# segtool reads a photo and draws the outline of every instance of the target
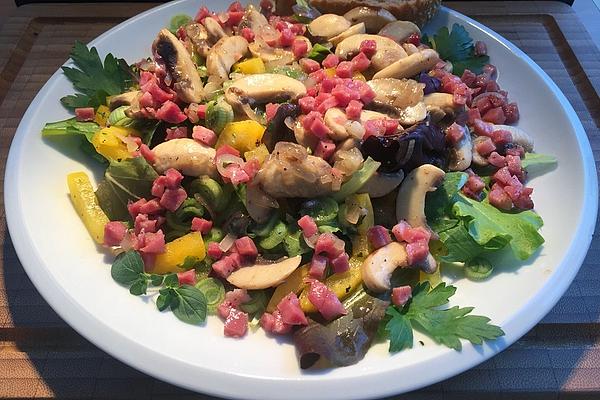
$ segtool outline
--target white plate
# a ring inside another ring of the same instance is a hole
[[[227,397],[271,399],[345,399],[377,397],[416,389],[460,373],[501,351],[533,327],[551,308],[569,286],[584,258],[592,236],[597,210],[597,184],[593,158],[587,137],[571,105],[550,78],[520,50],[487,28],[451,10],[443,9],[431,24],[434,28],[456,22],[465,25],[475,40],[486,40],[492,62],[500,71],[499,83],[519,105],[522,118],[518,124],[536,139],[536,151],[556,155],[560,166],[552,173],[532,179],[536,208],[547,224],[541,229],[547,243],[532,262],[518,268],[514,264],[504,265],[492,280],[481,283],[449,278],[458,290],[453,302],[463,306],[475,306],[476,314],[487,315],[507,333],[502,339],[482,346],[465,344],[461,353],[430,343],[390,356],[384,343],[371,349],[364,360],[353,366],[317,373],[299,371],[292,344],[268,338],[260,332],[241,340],[223,338],[221,321],[213,317],[202,327],[182,324],[170,313],[159,313],[153,303],[130,295],[110,278],[109,259],[97,250],[68,200],[65,176],[70,172],[80,170],[96,173],[80,163],[84,157],[42,140],[39,133],[44,123],[69,117],[57,100],[74,90],[60,71],[54,74],[33,101],[20,124],[10,150],[5,179],[5,203],[10,234],[21,261],[33,283],[58,314],[85,337],[115,357],[155,377],[190,389]],[[183,12],[193,15],[199,6],[198,1],[182,0],[150,10],[117,26],[90,43],[97,47],[102,56],[109,52],[133,62],[149,55],[151,43],[160,27],[166,25],[172,15]],[[224,3],[216,0],[206,0],[209,9],[221,9]]]

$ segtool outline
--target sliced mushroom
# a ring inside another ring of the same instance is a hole
[[[241,36],[222,37],[210,50],[206,62],[207,72],[210,77],[216,77],[219,81],[223,82],[229,79],[229,74],[232,66],[244,56],[248,49],[248,43],[246,39]]]
[[[286,101],[294,101],[306,94],[306,88],[302,82],[284,75],[267,73],[259,74],[249,75],[236,80],[225,90],[225,99],[233,107],[239,111],[243,111],[242,104],[249,104],[252,106],[255,104],[274,103]]]
[[[404,172],[400,170],[396,173],[375,173],[358,191],[358,193],[368,193],[371,198],[380,198],[390,193],[400,185],[404,178]]]
[[[341,177],[335,174],[330,164],[320,157],[309,155],[306,148],[298,144],[280,141],[255,177],[255,182],[259,183],[265,192],[274,198],[287,198],[292,197],[311,198],[328,195],[338,190],[341,184]]]
[[[245,206],[251,218],[259,224],[267,223],[270,218],[274,209],[278,207],[278,203],[264,192],[262,190],[259,185],[249,183],[251,184],[246,185],[246,202]]]
[[[361,23],[354,25],[338,35],[333,37],[329,39],[329,42],[333,44],[333,45],[337,45],[342,41],[347,38],[351,36],[359,34],[363,34],[366,32],[364,23]]]
[[[206,29],[203,25],[199,23],[194,22],[186,25],[185,28],[186,37],[190,40],[194,48],[201,56],[206,57],[210,49],[210,45],[208,37],[208,33]]]
[[[461,126],[463,133],[463,137],[449,149],[449,162],[448,169],[451,171],[463,171],[470,167],[473,157],[473,149],[469,130],[465,127]]]
[[[392,242],[373,252],[366,258],[361,267],[361,273],[363,281],[369,290],[376,292],[385,292],[391,288],[390,279],[394,270],[398,268],[405,268],[409,266],[408,258],[408,254],[404,245],[398,242]]]
[[[181,171],[185,175],[195,177],[206,175],[212,177],[217,177],[217,172],[214,160],[216,153],[215,149],[204,145],[190,138],[171,139],[152,148],[156,159],[153,165],[158,173],[162,173],[171,168]]]
[[[382,69],[373,76],[373,79],[384,78],[409,78],[418,74],[421,72],[432,69],[439,60],[439,56],[437,52],[431,49],[425,49],[416,53],[396,61]]]
[[[411,126],[420,122],[424,120],[427,116],[427,106],[422,102],[418,102],[416,105],[407,107],[403,109],[401,109],[397,118],[401,125],[407,126]]]
[[[445,114],[453,116],[460,111],[464,110],[464,106],[455,104],[453,98],[453,94],[434,92],[436,93],[431,93],[424,96],[423,100],[429,110],[435,107],[441,109]]]
[[[276,286],[282,283],[301,263],[301,256],[296,256],[273,264],[257,264],[252,266],[241,268],[228,276],[227,281],[238,288],[252,290],[264,289]]]
[[[344,14],[344,18],[353,24],[364,23],[368,33],[376,33],[388,24],[397,20],[388,10],[381,8],[379,9],[363,6],[354,8]]]
[[[342,172],[342,173],[347,179],[355,173],[358,170],[362,167],[364,159],[359,149],[355,147],[353,147],[347,150],[337,149],[331,158],[334,168]]]
[[[246,11],[243,18],[238,27],[240,30],[244,28],[249,28],[256,32],[264,26],[269,24],[267,18],[262,14],[251,4],[246,7]]]
[[[415,34],[421,34],[420,28],[412,22],[408,21],[401,21],[397,20],[389,23],[379,30],[378,34],[392,39],[399,43],[404,43],[411,35]]]
[[[308,29],[311,34],[316,37],[321,37],[327,40],[342,33],[351,27],[352,23],[342,16],[334,14],[324,14],[311,21],[308,25]]]
[[[208,17],[202,20],[208,34],[209,41],[212,43],[216,43],[222,38],[228,36],[219,23],[212,17]]]
[[[293,52],[282,48],[271,47],[266,44],[267,43],[255,41],[249,45],[249,49],[254,57],[260,57],[264,62],[266,67],[269,68],[286,65],[293,63],[295,59]]]
[[[445,175],[444,171],[433,165],[429,164],[424,164],[415,169],[410,172],[401,185],[398,194],[396,204],[396,216],[398,221],[403,220],[407,221],[412,227],[425,227],[429,229],[424,212],[425,201],[425,197],[428,192],[435,191],[437,187],[443,180]]]
[[[425,85],[414,80],[408,79],[383,78],[381,79],[374,79],[366,83],[374,90],[375,96],[374,101],[394,106],[400,108],[417,105],[423,98],[423,92]]]
[[[341,141],[348,138],[350,136],[346,129],[346,124],[348,121],[344,110],[340,108],[335,107],[326,111],[324,117],[324,121],[327,126],[331,129],[332,133],[330,136],[334,141]]]
[[[162,29],[159,33],[153,44],[153,51],[161,57],[173,79],[173,88],[181,100],[188,103],[197,103],[201,101],[204,94],[202,82],[189,53],[178,39],[168,29]]]
[[[403,43],[402,45],[403,49],[407,52],[408,55],[411,55],[419,52],[420,50],[414,44],[410,43]]]
[[[408,56],[401,45],[388,38],[377,35],[367,34],[357,34],[349,37],[343,40],[337,45],[335,54],[342,59],[349,59],[359,53],[361,43],[366,40],[374,40],[377,45],[377,50],[375,54],[371,59],[371,67],[376,71],[384,70],[389,65]]]
[[[307,133],[302,124],[298,119],[296,121],[293,127],[294,136],[297,143],[306,148],[315,148],[318,144],[319,138],[314,135]]]
[[[484,136],[476,136],[472,141],[472,161],[475,165],[483,167],[484,167],[490,164],[489,163],[486,157],[482,156],[477,150],[478,144],[488,139],[488,137]]]
[[[142,92],[138,90],[130,91],[117,95],[109,97],[109,107],[111,111],[121,106],[131,106],[136,109],[139,108],[139,100],[142,94]]]
[[[524,148],[526,152],[532,152],[534,147],[534,141],[532,137],[526,132],[518,127],[506,125],[501,125],[497,124],[499,125],[494,125],[494,130],[506,130],[510,132],[512,136],[512,142],[520,145]]]

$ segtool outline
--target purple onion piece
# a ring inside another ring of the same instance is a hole
[[[424,93],[426,95],[431,93],[438,92],[441,86],[441,82],[440,80],[436,78],[431,76],[424,72],[421,72],[418,79],[419,82],[425,84]]]

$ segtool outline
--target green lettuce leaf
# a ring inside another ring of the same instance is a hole
[[[537,231],[543,224],[541,217],[532,211],[524,211],[516,213],[506,213],[489,204],[486,200],[479,202],[459,194],[460,200],[453,205],[453,211],[457,216],[466,220],[466,227],[471,237],[479,244],[490,249],[501,249],[506,242],[517,258],[521,260],[527,260],[544,242],[543,238]]]
[[[555,157],[550,155],[535,153],[526,153],[521,165],[528,173],[535,169],[536,170],[548,170],[553,168],[557,165],[557,161]]]

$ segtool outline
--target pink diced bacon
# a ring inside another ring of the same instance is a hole
[[[411,286],[407,285],[393,288],[392,293],[391,299],[393,304],[400,307],[405,305],[412,296],[412,291]]]
[[[277,308],[281,314],[282,319],[284,323],[291,325],[307,325],[308,323],[305,315],[300,306],[299,300],[295,293],[291,292],[286,296],[278,303]]]
[[[95,112],[93,107],[86,107],[84,108],[76,108],[75,110],[76,120],[80,122],[93,121],[95,117]]]
[[[196,274],[194,269],[183,272],[181,272],[177,273],[177,277],[178,279],[179,285],[194,285],[196,282]]]
[[[258,253],[257,247],[251,238],[247,236],[245,236],[235,240],[235,247],[240,255],[249,258],[254,259],[257,257]]]
[[[192,219],[191,230],[194,231],[199,232],[204,235],[208,233],[212,228],[213,224],[213,222],[205,219],[203,218],[195,217]]]
[[[307,296],[310,302],[316,307],[319,312],[326,320],[330,321],[341,315],[347,314],[347,312],[338,298],[333,291],[320,281],[313,279],[308,279],[309,287]]]
[[[338,256],[332,259],[331,262],[331,266],[333,273],[343,273],[349,270],[350,266],[349,261],[349,256],[345,251]]]
[[[124,238],[127,230],[126,226],[122,222],[118,221],[112,221],[107,223],[104,227],[104,244],[107,246],[118,246]]]
[[[313,218],[308,215],[303,215],[297,222],[299,226],[302,230],[304,237],[308,238],[318,233],[318,228]]]
[[[328,261],[327,257],[315,254],[312,258],[309,270],[309,276],[310,276],[316,279],[323,279],[325,276],[325,272],[327,265]]]
[[[248,314],[242,311],[232,308],[229,313],[224,323],[224,335],[228,337],[237,337],[235,338],[243,337],[247,333],[248,327]]]
[[[369,242],[374,249],[378,249],[392,242],[388,229],[380,225],[376,225],[368,229],[367,234],[367,238]]]
[[[198,125],[193,127],[192,138],[197,141],[207,146],[211,147],[215,145],[217,141],[217,136],[214,131],[202,126]]]

